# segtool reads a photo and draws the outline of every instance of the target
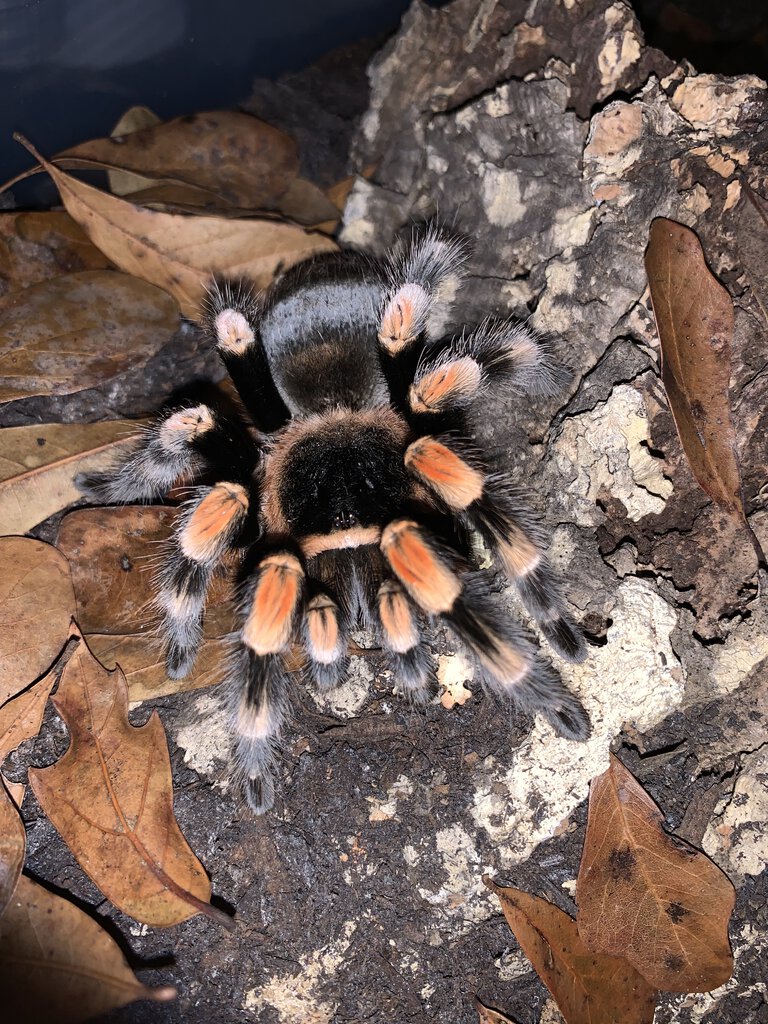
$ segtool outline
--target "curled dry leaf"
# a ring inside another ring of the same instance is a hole
[[[23,799],[25,787],[19,783],[12,783],[0,777],[0,917],[16,887],[24,862],[26,839],[24,824],[17,810]],[[59,674],[58,664],[44,678],[0,708],[0,767],[10,753],[25,740],[38,734],[40,728],[47,698]]]
[[[24,689],[50,666],[65,644],[71,619],[75,612],[75,597],[67,561],[55,547],[33,539],[18,537],[0,537],[0,682],[0,705]]]
[[[336,250],[335,242],[321,234],[307,232],[294,225],[263,219],[236,219],[163,213],[134,205],[77,180],[33,152],[54,180],[66,209],[83,228],[95,245],[121,269],[164,289],[176,298],[185,316],[198,317],[205,290],[212,276],[247,277],[259,288],[266,287],[277,272],[320,252]]]
[[[580,938],[575,921],[554,905],[517,889],[499,887],[485,877],[486,884],[499,897],[506,920],[526,955],[554,998],[567,1024],[651,1024],[658,994],[624,958],[591,952]]]
[[[69,561],[77,603],[77,619],[84,632],[118,635],[133,633],[144,634],[147,643],[151,643],[150,633],[158,621],[154,606],[153,575],[161,563],[177,512],[173,508],[162,506],[130,506],[114,508],[84,508],[71,511],[61,521],[56,544]],[[231,588],[226,580],[218,579],[211,588],[205,621],[206,636],[220,636],[232,629],[233,611]]]
[[[486,1006],[476,996],[474,999],[474,1005],[478,1015],[478,1024],[517,1024],[514,1020],[498,1011]]]
[[[618,954],[627,958],[651,984],[668,991],[692,992],[712,990],[726,982],[732,973],[733,962],[728,939],[728,922],[734,906],[736,892],[725,874],[701,852],[663,831],[661,810],[613,754],[609,770],[591,782],[587,831],[577,885],[578,932],[591,950]]]
[[[141,425],[134,421],[121,420],[90,424],[46,424],[0,429],[0,521],[8,533],[24,533],[50,516],[82,498],[82,494],[74,484],[75,474],[82,472],[89,473],[105,469],[114,462],[116,456],[128,443],[128,437]]]
[[[295,142],[283,132],[251,115],[233,110],[201,113],[131,130],[119,136],[91,140],[57,154],[54,160],[57,164],[83,168],[94,167],[133,172],[153,181],[192,186],[220,197],[234,206],[253,209],[270,205],[285,192],[298,171],[298,154]]]
[[[118,945],[92,918],[68,901],[51,893],[23,875],[0,925],[0,983],[3,993],[3,1008],[6,1019],[14,1024],[39,1024],[43,1021],[70,1024],[86,1021],[138,999],[165,1001],[175,998],[175,989],[168,987],[151,989],[141,984],[130,969]]]
[[[207,639],[203,642],[193,669],[188,676],[182,679],[170,679],[166,672],[164,659],[158,645],[145,636],[129,635],[90,634],[85,637],[92,652],[106,668],[120,667],[127,679],[129,702],[138,702],[180,692],[185,692],[215,685],[223,680],[226,670],[228,651],[227,641],[220,639]]]
[[[166,928],[200,912],[229,927],[230,919],[209,904],[210,886],[204,869],[187,844],[173,814],[171,771],[166,736],[156,711],[140,729],[128,723],[128,690],[122,671],[107,672],[93,656],[82,639],[66,666],[53,703],[70,731],[70,746],[62,758],[49,768],[29,770],[29,782],[39,802],[87,874],[115,906],[144,924]]]
[[[652,222],[645,262],[662,354],[661,374],[681,443],[696,480],[715,502],[722,507],[747,530],[761,566],[765,567],[765,556],[746,518],[736,444],[736,435],[731,416],[729,390],[734,313],[730,294],[707,267],[700,241],[693,231],[681,224],[664,218],[657,218]]]
[[[162,290],[128,275],[97,269],[52,279],[0,299],[0,402],[40,395],[66,395],[96,386],[117,376],[154,355],[178,326],[178,310],[173,300]]]
[[[58,659],[53,668],[35,684],[4,704],[0,710],[0,767],[9,754],[25,740],[36,736],[40,729],[47,700],[54,683],[58,680],[62,667],[62,659]],[[25,785],[4,780],[8,791],[15,804],[20,808],[25,789]]]
[[[111,139],[117,138],[160,124],[161,118],[146,106],[137,105],[128,109],[119,119],[110,134]],[[117,170],[108,172],[109,190],[117,195],[126,195],[146,187],[147,178],[127,171]]]

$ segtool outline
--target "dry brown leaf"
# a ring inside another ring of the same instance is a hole
[[[693,992],[711,990],[726,982],[732,973],[733,962],[728,939],[728,924],[735,900],[735,890],[723,872],[701,852],[662,831],[663,817],[657,805],[613,754],[610,769],[591,783],[587,832],[577,885],[579,935],[592,950],[625,956],[651,984],[668,991]]]
[[[96,386],[117,376],[153,356],[178,326],[178,310],[173,300],[162,290],[128,275],[105,270],[95,270],[54,278],[0,299],[0,402],[40,395],[66,395]]]
[[[0,537],[0,705],[24,689],[50,666],[65,644],[71,619],[75,612],[75,598],[68,562],[54,547],[34,539],[19,537]]]
[[[128,109],[120,118],[110,133],[111,138],[119,137],[160,124],[161,120],[154,112],[145,106],[137,105]],[[126,195],[145,187],[147,182],[147,178],[130,172],[117,170],[108,172],[109,187],[111,192],[117,195]]]
[[[16,806],[0,777],[0,918],[6,909],[20,878],[25,856],[26,842],[25,828]]]
[[[142,424],[136,421],[121,420],[90,424],[46,424],[0,429],[0,521],[7,533],[24,533],[56,512],[81,499],[83,495],[73,483],[76,473],[103,470],[113,463],[117,454],[129,443],[129,437]]]
[[[474,1005],[478,1015],[478,1020],[479,1024],[517,1024],[514,1020],[502,1013],[484,1005],[476,996],[474,999]]]
[[[188,845],[173,814],[172,778],[166,737],[156,710],[145,725],[137,729],[128,723],[128,690],[122,671],[107,672],[94,657],[82,639],[65,667],[53,704],[70,732],[70,746],[62,758],[49,768],[29,770],[29,780],[38,801],[88,875],[114,905],[140,922],[159,928],[176,924],[200,912],[229,927],[231,920],[209,904],[210,884],[203,868]]]
[[[730,294],[708,269],[699,239],[693,231],[681,224],[664,218],[652,221],[645,262],[662,354],[661,374],[682,446],[697,482],[711,497],[747,530],[761,566],[766,567],[765,556],[746,518],[735,432],[731,416],[729,392],[734,314]]]
[[[333,201],[319,188],[311,182],[302,178],[295,178],[277,204],[279,211],[287,217],[303,225],[318,225],[324,223],[338,224],[339,212]]]
[[[56,542],[70,564],[77,603],[77,619],[84,632],[117,635],[133,633],[144,634],[149,644],[157,618],[153,603],[153,575],[162,560],[177,510],[163,506],[129,506],[114,508],[81,508],[66,514],[61,522]],[[205,619],[205,636],[221,636],[232,629],[233,613],[231,586],[226,579],[220,579],[212,586]]]
[[[277,272],[320,252],[335,251],[337,247],[333,241],[321,234],[307,232],[297,226],[273,220],[224,218],[163,213],[134,205],[77,180],[34,153],[55,181],[66,208],[101,251],[123,270],[163,288],[177,299],[184,315],[199,318],[201,302],[212,275],[249,278],[259,288],[267,287]]]
[[[0,767],[11,751],[15,750],[23,741],[37,735],[40,729],[47,700],[53,686],[60,674],[61,660],[57,660],[53,668],[35,684],[4,704],[0,710]],[[25,785],[5,780],[6,787],[17,807],[21,806],[25,790]]]
[[[228,650],[227,641],[220,639],[206,639],[201,646],[195,665],[190,675],[183,679],[171,679],[167,676],[164,659],[156,644],[144,636],[129,635],[89,634],[85,637],[92,652],[106,668],[110,669],[119,665],[126,677],[130,702],[138,702],[180,692],[185,692],[215,685],[223,680],[226,668]]]
[[[506,920],[526,955],[555,1000],[567,1024],[651,1024],[658,994],[624,958],[591,952],[579,937],[575,921],[558,908],[544,900],[517,889],[499,887],[486,877],[484,881],[499,898]]]
[[[138,999],[165,1001],[175,998],[175,989],[168,987],[150,989],[140,983],[129,967],[118,945],[92,918],[68,901],[51,893],[23,875],[13,898],[0,924],[0,983],[3,993],[3,1010],[6,1020],[15,1024],[40,1024],[43,1020],[62,1024],[78,1024]]]
[[[295,142],[283,132],[249,114],[233,111],[217,111],[200,113],[141,128],[132,128],[121,136],[91,140],[57,154],[54,162],[72,167],[99,167],[132,172],[154,181],[188,185],[207,190],[235,206],[254,209],[272,203],[283,194],[298,171],[298,154]]]
[[[110,268],[111,263],[90,241],[76,222],[65,211],[47,211],[41,212],[0,214],[0,293],[5,294],[21,290],[53,277],[85,270]]]

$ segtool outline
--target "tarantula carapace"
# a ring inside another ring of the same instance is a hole
[[[583,636],[564,610],[556,578],[544,552],[545,537],[521,498],[522,488],[470,439],[477,418],[495,396],[552,390],[562,381],[533,332],[521,322],[488,322],[458,337],[435,337],[434,323],[447,309],[466,265],[467,248],[460,240],[433,227],[416,234],[383,261],[347,251],[318,257],[292,268],[261,298],[246,286],[214,286],[208,297],[204,322],[258,431],[203,404],[174,412],[158,422],[113,472],[80,480],[82,488],[105,503],[155,500],[181,480],[208,478],[181,513],[159,580],[157,597],[169,676],[187,675],[199,649],[207,588],[233,551],[240,560],[240,621],[227,686],[237,763],[250,805],[257,814],[273,804],[275,745],[287,713],[290,677],[285,655],[297,640],[306,652],[308,678],[323,690],[341,684],[348,670],[349,632],[360,624],[377,631],[401,689],[418,701],[429,696],[432,667],[423,629],[434,619],[446,624],[472,657],[485,687],[525,708],[540,711],[563,737],[583,739],[590,733],[586,713],[494,595],[487,575],[473,568],[470,531],[480,535],[556,653],[575,662],[585,657]]]

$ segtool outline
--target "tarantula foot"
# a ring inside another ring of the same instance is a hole
[[[272,807],[274,803],[275,788],[271,774],[265,771],[260,775],[248,778],[245,782],[243,788],[245,797],[249,807],[255,815],[262,815]]]
[[[542,715],[561,737],[574,741],[585,741],[590,737],[592,730],[589,717],[578,699],[568,692],[563,697],[559,706],[539,709]]]

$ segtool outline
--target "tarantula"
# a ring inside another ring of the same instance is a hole
[[[540,711],[559,734],[578,741],[589,736],[589,721],[580,704],[507,613],[471,557],[470,530],[480,535],[553,649],[571,662],[585,658],[584,638],[563,607],[555,574],[547,561],[543,531],[520,497],[522,489],[470,440],[472,424],[496,395],[549,392],[563,382],[533,331],[520,321],[485,322],[470,333],[441,338],[433,326],[465,272],[469,249],[462,240],[431,226],[381,260],[348,251],[318,256],[289,270],[260,298],[246,285],[214,285],[207,298],[203,326],[212,337],[256,430],[240,419],[199,404],[161,418],[113,471],[80,479],[81,488],[105,504],[159,499],[178,481],[210,477],[181,512],[157,585],[168,674],[180,678],[190,671],[200,644],[207,589],[222,564],[238,554],[240,631],[236,638],[227,688],[237,764],[252,811],[261,813],[273,804],[276,742],[287,714],[290,677],[284,656],[296,640],[306,651],[308,678],[324,691],[342,682],[349,666],[349,631],[360,624],[377,631],[401,689],[419,702],[429,697],[432,668],[424,638],[424,622],[443,621],[469,652],[485,687],[525,708]]]

